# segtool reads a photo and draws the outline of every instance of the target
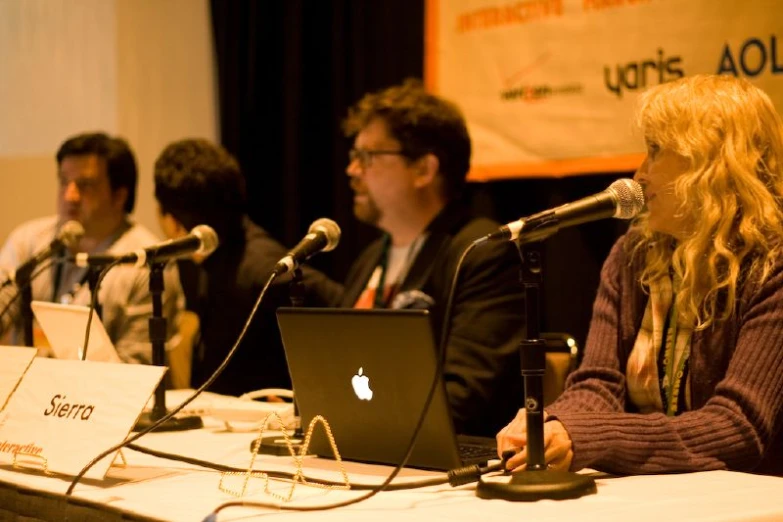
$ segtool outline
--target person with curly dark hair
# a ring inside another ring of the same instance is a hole
[[[84,229],[84,233],[73,252],[120,254],[134,251],[158,242],[158,238],[144,227],[133,222],[128,215],[134,210],[137,179],[137,168],[134,154],[125,140],[98,131],[69,137],[60,147],[56,154],[59,189],[57,200],[58,214],[24,223],[12,232],[0,253],[0,269],[12,270],[49,246],[67,221],[78,221]],[[148,320],[152,313],[148,269],[124,265],[113,268],[103,280],[98,297],[102,310],[102,320],[121,360],[128,362],[150,363],[152,357],[148,331]],[[89,305],[91,296],[87,269],[68,263],[55,263],[47,274],[43,274],[32,281],[32,300]],[[181,292],[175,270],[165,270],[164,314],[171,325],[179,307]],[[23,342],[20,328],[22,308],[16,305],[4,319],[3,326],[10,320],[17,322],[16,329],[12,336],[16,342]]]
[[[450,285],[460,254],[472,241],[497,229],[498,225],[490,220],[472,216],[460,201],[470,164],[471,142],[463,116],[455,104],[427,92],[415,79],[410,81],[367,95],[351,108],[343,126],[347,135],[355,138],[346,170],[354,193],[353,207],[356,218],[381,230],[384,235],[365,249],[348,273],[342,306],[360,308],[425,308],[430,309],[435,340],[439,339]],[[524,334],[524,300],[519,278],[519,258],[513,246],[506,243],[485,245],[467,256],[456,292],[451,328],[446,347],[445,383],[457,432],[470,435],[493,435],[519,406],[522,398],[518,345]]]
[[[169,238],[181,237],[196,225],[205,224],[215,229],[219,238],[219,247],[205,259],[181,260],[178,265],[188,308],[198,314],[201,332],[192,357],[191,385],[196,388],[205,382],[222,361],[236,340],[275,264],[288,250],[246,216],[245,179],[235,158],[222,147],[204,139],[184,139],[169,144],[155,161],[154,177],[161,227]],[[263,388],[291,388],[291,383],[275,317],[276,307],[290,305],[288,284],[291,277],[283,276],[272,285],[242,344],[227,367],[209,389],[222,394],[236,395]],[[304,286],[306,290],[305,305],[324,306],[343,289],[315,270],[303,266]]]

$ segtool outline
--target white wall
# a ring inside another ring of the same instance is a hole
[[[100,130],[125,137],[136,152],[140,174],[134,218],[159,234],[153,194],[152,167],[157,154],[172,140],[196,136],[216,140],[219,133],[215,68],[208,0],[0,0],[0,240],[4,240],[12,228],[25,219],[55,213],[56,175],[55,153],[62,140],[78,132]]]

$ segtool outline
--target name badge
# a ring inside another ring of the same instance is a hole
[[[0,460],[30,467],[68,475],[75,475],[101,452],[125,439],[167,368],[157,366],[36,358],[31,365],[9,401],[0,428]],[[115,458],[116,453],[101,460],[86,473],[87,478],[102,479]]]
[[[0,346],[0,375],[0,412],[2,412],[7,404],[8,400],[14,391],[35,357],[37,352],[35,348],[8,346]]]

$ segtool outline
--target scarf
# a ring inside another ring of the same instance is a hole
[[[689,315],[678,311],[673,299],[673,285],[670,277],[662,277],[650,285],[650,294],[639,331],[626,366],[627,387],[630,399],[642,413],[662,412],[669,416],[674,416],[690,408],[690,384],[688,365],[694,321]]]

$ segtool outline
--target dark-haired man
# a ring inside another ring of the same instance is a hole
[[[157,238],[146,228],[131,221],[129,215],[134,209],[137,180],[137,168],[134,154],[124,140],[101,133],[85,133],[68,138],[56,153],[58,184],[57,215],[38,219],[22,224],[13,231],[0,252],[0,269],[11,271],[49,245],[65,221],[76,220],[82,224],[84,232],[75,251],[92,254],[103,253],[116,254],[130,252],[157,242]],[[151,363],[148,320],[152,312],[147,269],[124,265],[113,268],[103,280],[99,293],[103,322],[120,358],[125,362]],[[32,281],[32,298],[36,300],[88,305],[91,297],[87,269],[65,263],[53,265],[48,274],[42,274]],[[178,309],[181,292],[176,274],[170,270],[165,271],[164,312],[170,324]],[[20,327],[21,310],[17,306],[3,323],[16,322],[16,330],[12,336],[17,343],[23,342]]]
[[[342,305],[360,308],[430,308],[435,340],[439,340],[449,288],[461,253],[472,241],[498,229],[496,222],[472,217],[459,202],[470,163],[471,144],[464,118],[456,105],[426,92],[417,82],[410,81],[366,96],[351,108],[344,125],[347,136],[355,136],[347,171],[354,195],[354,213],[359,220],[378,227],[384,234],[361,254],[347,277]],[[506,243],[482,245],[465,259],[455,297],[444,376],[457,432],[474,435],[493,435],[519,407],[522,398],[518,345],[523,333],[524,299],[518,279],[519,261],[513,247]]]
[[[245,182],[237,162],[223,147],[202,139],[184,139],[166,146],[155,163],[155,190],[162,230],[171,238],[180,237],[197,224],[207,224],[216,230],[220,241],[218,248],[205,260],[179,262],[179,271],[186,298],[187,308],[198,313],[202,334],[193,352],[191,382],[193,388],[202,385],[220,364],[237,339],[263,287],[277,263],[288,251],[260,227],[251,222],[245,212]],[[275,317],[276,307],[289,305],[289,277],[281,277],[272,285],[234,358],[209,389],[218,393],[237,395],[262,388],[291,388],[291,383]],[[315,271],[304,267],[305,304],[312,306],[324,305],[336,299],[343,288]]]

